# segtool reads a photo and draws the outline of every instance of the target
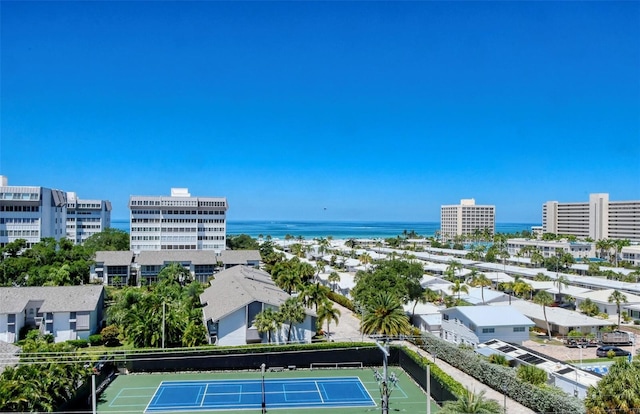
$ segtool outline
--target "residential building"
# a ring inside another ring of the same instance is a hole
[[[94,263],[90,268],[90,278],[92,281],[101,281],[104,285],[115,286],[125,286],[135,284],[135,278],[132,278],[136,273],[132,265],[134,260],[134,254],[130,251],[97,251],[95,257]]]
[[[507,251],[512,256],[523,255],[530,258],[530,253],[520,252],[524,249],[533,248],[537,248],[544,258],[554,257],[561,253],[569,253],[576,259],[582,259],[585,257],[595,257],[595,243],[585,242],[571,242],[567,240],[562,240],[548,241],[532,239],[515,238],[507,240]]]
[[[592,334],[597,335],[602,327],[611,327],[616,324],[609,320],[596,318],[587,316],[579,312],[558,307],[545,307],[544,312],[542,306],[529,301],[517,299],[513,299],[506,309],[502,303],[491,305],[501,309],[502,314],[506,315],[515,310],[521,313],[534,322],[538,328],[547,331],[545,315],[552,333],[565,336],[572,330],[576,330],[585,334]]]
[[[103,322],[104,292],[104,286],[86,285],[80,286],[46,287],[0,287],[0,341],[15,343],[19,338],[19,333],[24,326],[38,328],[42,334],[52,334],[56,343],[74,339],[87,339],[90,335],[98,332]]]
[[[291,296],[276,286],[269,274],[261,270],[245,266],[236,266],[219,272],[211,282],[209,287],[201,294],[200,299],[203,306],[203,315],[204,323],[207,328],[210,343],[221,345],[243,345],[253,343],[264,343],[269,341],[269,335],[258,331],[254,324],[255,316],[266,309],[277,309]],[[278,343],[286,342],[291,328],[290,342],[310,342],[315,333],[316,325],[316,316],[310,309],[306,309],[306,315],[304,321],[298,324],[289,325],[284,323],[282,327],[271,335],[271,341]]]
[[[94,234],[102,232],[107,228],[111,227],[111,203],[106,200],[87,200],[79,199],[75,192],[67,192],[67,203],[66,226],[67,238],[77,244],[83,243],[86,239]]]
[[[529,328],[536,325],[516,309],[511,309],[505,313],[503,307],[498,306],[480,305],[482,306],[461,306],[439,310],[442,315],[441,334],[442,338],[452,343],[476,346],[480,343],[494,339],[499,339],[507,342],[520,344],[529,338]]]
[[[640,245],[634,245],[632,246],[626,246],[621,249],[621,256],[622,260],[630,263],[634,266],[640,266]]]
[[[9,186],[7,176],[0,176],[0,248],[18,239],[26,239],[28,249],[45,238],[52,238],[58,241],[63,238],[67,238],[77,244],[84,242],[91,235],[102,231],[110,226],[111,204],[108,200],[80,200],[75,193],[38,186]]]
[[[228,207],[226,197],[192,197],[187,188],[171,188],[171,196],[131,196],[129,201],[130,217],[130,245],[133,252],[167,250],[209,250],[219,253],[225,250],[226,240],[226,214]]]
[[[585,398],[590,387],[595,387],[601,378],[600,376],[564,362],[531,350],[522,346],[494,339],[478,345],[476,352],[487,357],[494,354],[504,356],[513,366],[528,365],[535,366],[545,371],[548,375],[551,383],[562,390],[569,395],[583,399]]]
[[[616,289],[604,289],[602,290],[596,290],[579,293],[572,295],[575,299],[576,306],[580,306],[581,303],[588,299],[592,302],[597,305],[600,313],[605,313],[611,315],[617,315],[617,306],[615,302],[610,302],[609,299],[615,290]],[[626,298],[625,302],[620,304],[621,308],[621,312],[626,310],[629,305],[640,305],[640,296],[630,293],[621,292]]]
[[[137,254],[131,251],[97,251],[95,257],[95,263],[91,266],[90,277],[92,281],[97,281],[109,286],[136,285],[140,286],[157,282],[160,271],[166,266],[172,263],[178,263],[190,272],[194,280],[203,283],[208,283],[215,273],[234,266],[243,265],[257,268],[261,260],[260,252],[256,250],[227,250],[218,255],[213,251],[186,251],[165,250],[161,251],[143,251]]]
[[[633,242],[640,242],[640,200],[632,201],[610,201],[608,193],[590,193],[589,201],[583,202],[560,203],[556,201],[550,201],[543,204],[542,209],[543,233],[549,233],[571,235],[583,238],[589,237],[594,240],[607,239],[627,239]]]
[[[28,249],[44,238],[53,238],[59,240],[66,237],[66,193],[62,191],[38,186],[9,186],[7,177],[0,175],[0,247],[19,239],[26,239]]]
[[[462,199],[459,205],[445,205],[441,206],[441,237],[445,240],[451,240],[457,236],[471,236],[478,231],[488,231],[492,237],[495,231],[495,206],[491,205],[475,205],[475,199]]]

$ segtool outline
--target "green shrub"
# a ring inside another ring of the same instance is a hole
[[[95,335],[90,335],[88,339],[91,346],[98,346],[103,344],[103,340],[102,335],[98,334],[93,334]]]
[[[582,401],[567,394],[555,387],[536,387],[517,378],[515,370],[511,368],[489,363],[487,359],[481,357],[473,351],[458,348],[455,344],[450,343],[430,334],[424,334],[422,339],[424,343],[422,348],[460,370],[475,378],[490,387],[500,392],[506,389],[506,394],[514,400],[536,412],[566,414],[564,413],[581,414],[586,412]]]
[[[615,358],[616,354],[615,351],[611,350],[610,349],[607,353],[607,358],[611,359]]]
[[[77,339],[75,340],[70,340],[66,341],[66,343],[76,348],[83,348],[88,347],[89,341],[85,339]]]
[[[529,365],[521,365],[518,367],[517,376],[522,381],[535,385],[541,385],[546,383],[548,379],[547,374],[544,370],[535,366]]]
[[[505,356],[501,354],[491,354],[488,358],[489,363],[505,366],[509,366],[509,362]]]
[[[355,307],[352,301],[347,298],[344,296],[332,291],[329,291],[327,295],[329,299],[337,303],[353,312],[355,312]]]
[[[109,347],[116,346],[120,345],[119,337],[120,331],[117,325],[109,325],[102,329],[101,336],[105,346]]]

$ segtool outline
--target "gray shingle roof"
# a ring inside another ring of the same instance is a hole
[[[103,263],[107,266],[126,266],[131,265],[133,258],[133,251],[97,251],[95,257],[95,261],[98,263]]]
[[[164,250],[160,251],[141,251],[137,257],[136,262],[141,265],[161,265],[167,262],[190,262],[195,265],[199,265],[216,264],[219,260],[219,256],[216,255],[215,251],[175,251]]]
[[[246,264],[249,262],[261,261],[260,251],[256,250],[226,250],[221,252],[220,259],[223,264],[228,265]]]
[[[68,312],[91,311],[95,309],[98,304],[104,289],[103,286],[89,285],[83,286],[41,287],[0,287],[0,314],[18,313],[24,310],[27,304],[31,300],[42,300],[43,304],[40,308],[40,312]]]
[[[235,266],[216,274],[209,287],[200,295],[200,302],[205,305],[203,309],[205,320],[217,321],[237,310],[255,301],[278,307],[286,301],[290,296],[275,285],[269,274],[263,271],[244,266]]]

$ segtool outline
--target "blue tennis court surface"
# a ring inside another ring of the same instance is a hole
[[[262,389],[261,379],[251,380],[173,381],[164,381],[159,386],[145,410],[145,413],[208,410],[258,409],[262,408],[263,394],[267,409],[281,408],[356,407],[371,407],[376,405],[372,398],[358,377],[340,377],[342,378],[264,379],[264,395]]]

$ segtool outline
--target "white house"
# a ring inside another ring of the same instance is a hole
[[[586,291],[588,292],[574,294],[576,301],[576,305],[578,306],[587,299],[589,299],[598,306],[600,313],[606,313],[610,315],[617,315],[617,306],[615,302],[609,302],[609,298],[615,290],[613,289],[606,289],[604,290],[600,290]],[[625,292],[620,292],[626,297],[626,301],[620,304],[622,312],[627,306],[640,304],[640,296]]]
[[[450,342],[475,346],[480,343],[493,339],[498,339],[508,342],[521,343],[529,338],[529,328],[535,326],[533,322],[515,309],[505,312],[503,307],[483,305],[485,306],[461,306],[441,310],[442,317],[441,334],[442,338]]]
[[[87,285],[81,286],[46,287],[0,287],[0,341],[15,343],[19,338],[20,330],[26,326],[38,328],[42,334],[53,334],[55,342],[60,342],[73,339],[86,339],[92,334],[97,333],[102,323],[104,302],[104,286]]]
[[[268,308],[276,310],[291,296],[277,287],[268,273],[251,267],[241,266],[236,266],[217,273],[207,289],[201,294],[200,299],[203,306],[203,318],[209,334],[209,342],[221,345],[242,345],[253,343],[267,342],[268,335],[259,333],[253,323],[257,314]],[[309,309],[305,309],[306,317],[302,323],[293,325],[290,340],[297,342],[310,342],[316,331],[316,315]],[[272,341],[279,343],[286,341],[289,326],[284,324],[280,331],[272,334]]]

